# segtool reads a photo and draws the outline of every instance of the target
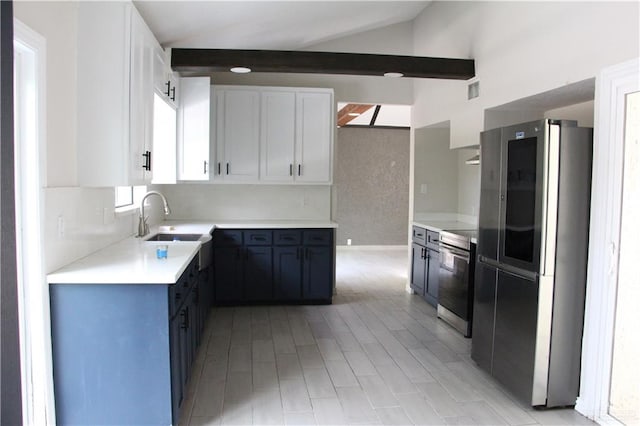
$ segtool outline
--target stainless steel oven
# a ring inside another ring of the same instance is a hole
[[[437,311],[438,317],[445,321],[462,333],[466,337],[471,337],[473,302],[473,292],[475,257],[475,245],[471,240],[475,237],[476,231],[441,231],[440,236],[440,257],[438,302]]]

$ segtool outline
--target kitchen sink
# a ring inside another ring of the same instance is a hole
[[[206,268],[211,263],[213,255],[212,250],[212,242],[211,235],[205,234],[188,234],[157,232],[144,240],[148,242],[178,242],[182,241],[186,242],[189,241],[193,242],[198,241],[201,243],[200,249],[198,254],[199,258],[199,269],[201,270]]]
[[[157,233],[144,240],[149,241],[199,241],[204,236],[201,234],[188,234],[166,233]]]

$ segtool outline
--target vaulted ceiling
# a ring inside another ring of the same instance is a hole
[[[163,47],[219,48],[228,49],[269,49],[298,50],[325,41],[414,19],[431,1],[341,1],[337,0],[321,1],[241,1],[156,1],[134,0],[135,5]]]

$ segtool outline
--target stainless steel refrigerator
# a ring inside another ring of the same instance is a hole
[[[520,399],[529,405],[550,407],[574,405],[578,394],[586,276],[592,154],[592,129],[577,127],[576,122],[546,119],[482,132],[480,149],[481,185],[473,322],[472,359]]]

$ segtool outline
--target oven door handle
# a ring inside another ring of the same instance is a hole
[[[446,246],[442,244],[440,244],[440,252],[443,253],[448,253],[455,257],[461,258],[467,262],[469,262],[470,258],[470,253],[466,251],[453,248],[449,246]]]

